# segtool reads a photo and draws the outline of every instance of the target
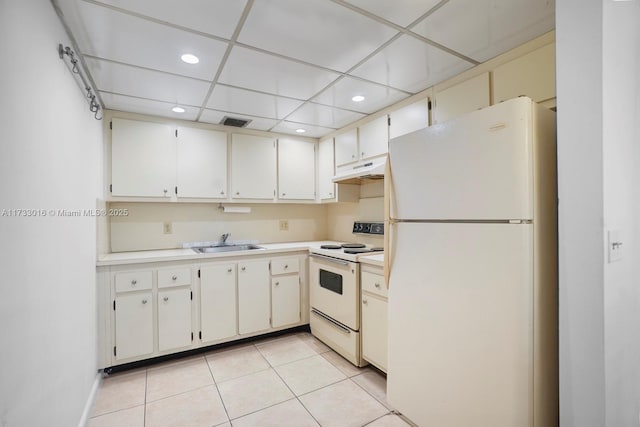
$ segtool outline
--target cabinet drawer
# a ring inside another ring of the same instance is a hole
[[[116,292],[124,292],[141,290],[152,289],[152,271],[134,271],[136,272],[122,273],[115,273],[115,286]]]
[[[298,258],[291,257],[289,258],[275,259],[271,261],[271,274],[276,275],[290,273],[294,273],[299,271],[299,262]]]
[[[361,271],[361,283],[362,291],[366,291],[387,298],[387,288],[382,275],[375,274],[365,271]]]
[[[173,268],[175,269],[158,270],[158,288],[186,285],[190,284],[191,280],[191,270],[188,268]]]

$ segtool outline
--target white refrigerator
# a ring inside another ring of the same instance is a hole
[[[387,395],[390,405],[421,427],[549,427],[558,425],[557,279],[557,218],[555,114],[522,96],[397,138],[390,141],[390,207],[388,232],[389,318]]]

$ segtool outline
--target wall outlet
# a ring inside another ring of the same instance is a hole
[[[280,231],[288,231],[289,227],[288,222],[288,220],[280,220],[279,223],[279,227]]]
[[[163,225],[163,230],[164,234],[172,234],[172,223],[170,222],[164,222]]]

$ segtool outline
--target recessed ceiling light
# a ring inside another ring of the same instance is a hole
[[[352,101],[357,102],[361,102],[366,99],[365,98],[365,97],[361,95],[356,95],[352,97]]]
[[[307,131],[304,129],[300,128],[295,130],[297,131],[295,132],[300,133],[304,133]]]
[[[177,106],[176,106],[172,108],[172,111],[178,113],[184,113],[186,110],[184,108]]]
[[[196,64],[199,62],[199,58],[196,56],[192,54],[184,54],[181,56],[181,60],[186,63],[191,64]]]

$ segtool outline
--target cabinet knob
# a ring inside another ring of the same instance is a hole
[[[365,303],[365,305],[369,303],[368,302],[367,299],[363,299],[362,301],[364,305]]]
[[[288,265],[286,265],[285,264],[284,269],[287,269],[288,267]]]
[[[175,275],[173,275],[172,278],[173,281],[176,281],[177,280],[177,276]]]
[[[282,193],[282,196],[286,196],[286,193]]]
[[[244,267],[241,267],[241,270],[244,271],[246,270],[246,267],[242,266]]]
[[[162,190],[164,191],[165,195],[169,192],[168,191],[167,189]]]
[[[332,196],[334,194],[331,192],[330,191],[329,196]]]
[[[279,282],[275,282],[275,286],[279,286]]]
[[[376,283],[373,285],[377,288],[380,288],[381,284],[380,286],[380,283]]]
[[[236,191],[236,195],[239,195],[241,193],[237,192]]]
[[[230,273],[232,272],[232,268],[230,268],[227,270],[229,274]]]
[[[351,157],[354,158],[357,156],[354,154],[353,153]]]
[[[223,195],[225,194],[224,191],[221,191],[220,194]]]
[[[137,284],[137,280],[133,279],[132,281],[131,279],[131,285],[134,286]]]
[[[142,304],[147,304],[147,300],[145,299],[143,299],[142,302]]]
[[[363,151],[361,154],[362,159],[363,157],[364,159],[365,154]]]
[[[166,302],[167,302],[169,298],[166,296],[162,299]]]

